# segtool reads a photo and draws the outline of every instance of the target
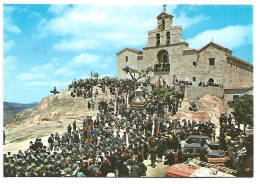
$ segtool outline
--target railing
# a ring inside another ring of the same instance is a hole
[[[170,73],[170,64],[168,63],[164,63],[162,64],[155,64],[154,67],[154,73],[157,75],[161,75]]]

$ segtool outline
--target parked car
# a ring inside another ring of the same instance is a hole
[[[201,144],[197,143],[193,143],[189,144],[186,143],[181,149],[183,156],[187,157],[188,158],[195,158],[200,157],[200,152]],[[203,147],[206,151],[205,151],[207,158],[223,158],[225,157],[222,152],[223,151],[217,150],[212,150],[209,146],[205,144]]]
[[[217,142],[210,140],[208,136],[195,135],[191,135],[189,136],[184,140],[186,141],[182,141],[181,146],[182,144],[182,148],[185,144],[185,143],[192,144],[192,143],[196,143],[200,144],[203,143],[209,146],[210,149],[215,150],[219,150],[220,146],[221,145]]]

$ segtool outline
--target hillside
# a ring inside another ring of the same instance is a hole
[[[10,119],[9,123],[4,126],[4,129],[6,133],[6,142],[20,142],[26,139],[39,137],[43,137],[55,132],[64,132],[69,124],[71,124],[76,120],[78,126],[82,127],[83,119],[87,116],[95,116],[98,112],[97,108],[98,108],[97,102],[102,99],[104,99],[104,95],[101,94],[101,89],[95,86],[93,90],[98,89],[101,95],[98,96],[96,103],[95,110],[89,110],[87,106],[87,102],[91,99],[85,99],[82,97],[71,97],[70,93],[64,92],[60,94],[52,95],[43,98],[41,102],[31,109],[26,109],[18,113]],[[110,94],[109,96],[105,98],[111,98]]]
[[[29,109],[35,107],[38,103],[36,102],[28,104],[15,103],[5,102],[3,104],[4,121],[4,125],[7,124],[11,117],[25,109]]]

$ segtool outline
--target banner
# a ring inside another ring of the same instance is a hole
[[[160,126],[160,120],[159,120],[157,128],[156,134],[159,134]]]
[[[87,129],[87,135],[88,145],[89,147],[89,144],[91,141],[89,134],[90,132],[90,126],[88,124]]]
[[[127,148],[129,145],[129,141],[128,133],[127,129],[129,128],[126,128],[126,142]]]
[[[152,133],[152,137],[154,134],[155,124],[155,120],[153,120]]]

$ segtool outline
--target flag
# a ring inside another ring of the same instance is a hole
[[[152,133],[152,137],[154,134],[155,122],[155,120],[153,120]]]
[[[127,103],[127,109],[129,106],[129,94],[128,90],[126,95]]]
[[[160,126],[160,120],[159,120],[157,128],[156,134],[159,134]]]
[[[116,94],[115,99],[114,110],[114,114],[116,114],[117,102],[117,91]]]
[[[128,132],[126,128],[126,142],[127,148],[129,145],[129,141]]]
[[[89,135],[90,133],[90,126],[88,124],[87,129],[87,134],[88,146],[91,141],[91,139]]]

